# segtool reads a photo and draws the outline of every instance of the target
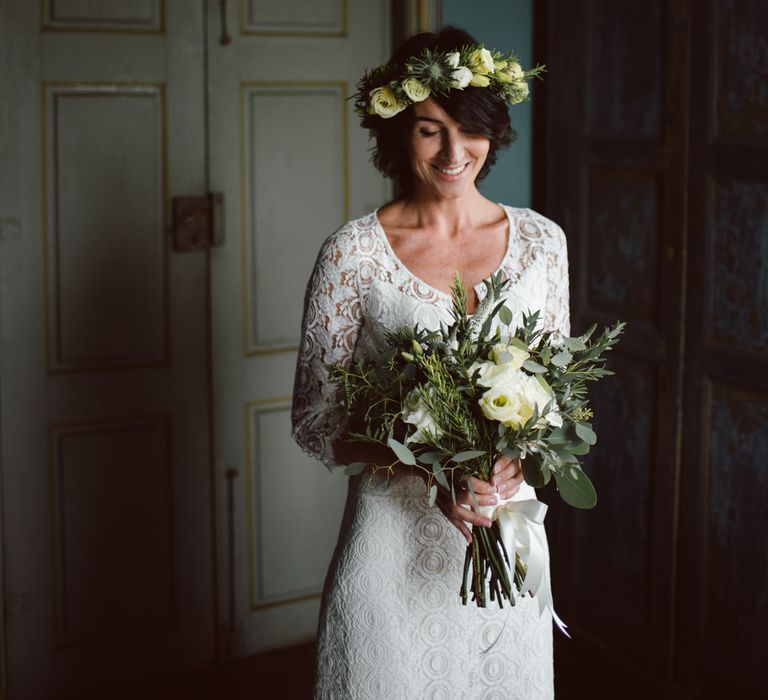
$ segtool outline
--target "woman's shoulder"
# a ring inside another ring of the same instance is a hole
[[[507,211],[515,225],[518,235],[523,239],[540,241],[558,247],[566,245],[566,236],[561,226],[553,220],[541,213],[529,207],[516,207],[501,203],[502,207]]]
[[[374,211],[362,216],[349,220],[328,236],[322,243],[318,256],[318,261],[339,263],[343,260],[348,262],[363,253],[369,252],[377,244],[377,227],[376,212]]]

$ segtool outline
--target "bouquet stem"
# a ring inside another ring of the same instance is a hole
[[[488,602],[488,593],[490,589],[490,600],[498,603],[499,607],[503,608],[503,599],[507,599],[511,605],[515,605],[515,596],[522,591],[527,568],[516,554],[511,581],[509,573],[510,563],[508,554],[502,540],[498,524],[494,522],[491,528],[474,527],[472,541],[468,546],[465,554],[464,569],[460,594],[462,602],[466,606],[470,590],[474,602],[480,607],[486,607]],[[473,572],[470,578],[470,566]]]

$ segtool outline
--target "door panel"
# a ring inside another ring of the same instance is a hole
[[[629,322],[625,336],[608,363],[618,374],[591,390],[599,443],[584,463],[599,493],[596,510],[580,513],[556,503],[552,537],[554,590],[561,613],[574,631],[574,641],[558,639],[559,695],[577,698],[597,687],[603,695],[632,683],[627,698],[666,690],[673,674],[673,627],[679,424],[677,410],[681,377],[683,253],[685,213],[680,204],[685,192],[685,100],[680,87],[685,78],[686,53],[675,32],[683,11],[679,3],[588,0],[576,3],[550,3],[546,87],[549,103],[550,134],[545,213],[562,222],[569,242],[574,330],[581,333],[594,322],[605,324],[617,318]]]
[[[171,255],[167,227],[168,196],[204,191],[202,4],[183,2],[14,2],[3,3],[4,94],[15,109],[4,111],[0,135],[4,172],[0,190],[0,217],[18,234],[0,237],[2,348],[0,363],[7,653],[9,696],[20,699],[77,696],[132,678],[172,672],[206,663],[213,653],[212,547],[206,377],[206,275],[204,254]]]
[[[768,569],[768,513],[762,495],[766,478],[768,399],[768,179],[768,73],[766,69],[766,5],[756,0],[712,0],[702,3],[582,1],[548,6],[550,134],[548,149],[547,211],[565,221],[570,246],[576,328],[618,315],[629,322],[627,334],[610,363],[618,374],[593,393],[599,442],[588,463],[600,497],[594,513],[561,512],[553,541],[553,573],[557,598],[576,634],[559,648],[559,697],[612,697],[620,686],[625,697],[754,697],[762,683],[762,661],[768,642],[768,605],[764,586]]]
[[[238,472],[232,542],[227,542],[226,502],[221,488],[219,527],[222,554],[232,545],[236,554],[231,563],[221,558],[221,572],[233,581],[232,594],[224,584],[221,608],[232,613],[226,653],[242,655],[312,639],[316,631],[320,591],[337,536],[346,494],[345,477],[329,475],[320,463],[304,454],[290,439],[290,400],[306,283],[322,241],[352,216],[358,216],[385,202],[391,189],[368,162],[367,132],[358,128],[350,98],[365,67],[383,64],[389,52],[389,3],[370,0],[351,2],[242,3],[239,18],[230,13],[229,25],[236,28],[230,44],[222,44],[219,31],[209,33],[210,73],[211,176],[213,188],[226,194],[227,243],[213,253],[213,289],[217,483],[224,484],[227,469]],[[210,26],[219,27],[218,8],[210,7]]]
[[[768,84],[766,42],[768,15],[766,4],[748,0],[709,0],[692,18],[692,64],[698,67],[691,77],[690,227],[689,306],[687,341],[682,485],[686,497],[681,502],[681,552],[679,614],[680,644],[679,665],[682,682],[707,698],[725,694],[754,695],[762,684],[765,650],[768,646],[768,601],[765,584],[768,573],[768,513],[763,496],[768,466],[768,311],[768,174],[764,165],[768,160]]]
[[[149,85],[118,83],[56,83],[44,83],[43,148],[45,191],[45,279],[48,292],[46,312],[49,368],[53,371],[80,371],[124,365],[165,364],[168,355],[167,314],[168,258],[164,237],[157,232],[164,230],[167,150],[165,135],[166,111],[163,84]],[[83,251],[87,251],[88,263],[83,265]]]

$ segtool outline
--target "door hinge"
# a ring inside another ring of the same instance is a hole
[[[223,245],[224,241],[224,210],[223,206],[224,198],[223,193],[216,192],[203,195],[174,197],[172,201],[172,234],[173,250],[178,251],[191,251],[202,250]]]

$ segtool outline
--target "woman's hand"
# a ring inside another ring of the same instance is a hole
[[[488,518],[472,510],[472,506],[493,506],[515,494],[524,480],[519,459],[512,459],[501,455],[494,466],[494,475],[489,483],[473,477],[462,482],[456,493],[456,503],[453,502],[450,492],[439,487],[436,504],[452,524],[459,530],[470,544],[472,540],[472,534],[467,523],[477,526],[490,527],[492,523]]]

